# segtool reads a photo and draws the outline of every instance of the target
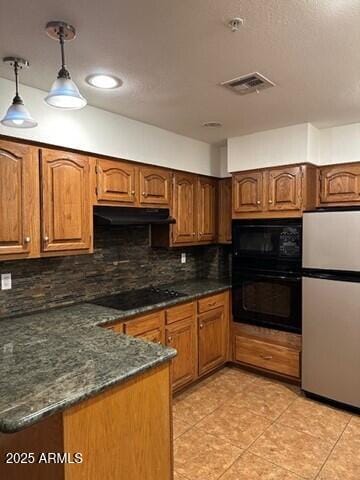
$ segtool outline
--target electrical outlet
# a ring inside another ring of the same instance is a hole
[[[5,274],[1,274],[1,290],[8,290],[12,288],[12,282],[11,273],[7,273]]]
[[[186,253],[181,253],[181,262],[182,264],[186,263]]]

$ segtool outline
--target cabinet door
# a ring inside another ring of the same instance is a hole
[[[196,241],[196,232],[197,230],[195,197],[196,195],[196,184],[197,176],[190,174],[176,173],[174,176],[174,186],[173,193],[174,197],[173,202],[173,214],[176,220],[176,224],[173,225],[173,243],[191,243]]]
[[[89,191],[90,183],[89,175],[90,171],[88,157],[67,152],[43,149],[41,153],[42,195],[42,252],[49,252],[91,249],[91,229],[92,221]]]
[[[216,240],[216,222],[217,204],[216,206],[217,198],[217,184],[216,180],[203,177],[199,177],[198,182],[197,208],[198,214],[198,241],[207,242],[211,242]]]
[[[233,176],[233,209],[234,213],[251,212],[258,212],[262,211],[264,207],[263,190],[263,172],[250,172],[248,173],[238,173]]]
[[[344,165],[322,168],[320,171],[320,203],[360,203],[360,165],[356,165]]]
[[[218,220],[218,239],[220,243],[230,243],[232,239],[232,207],[231,203],[232,199],[232,183],[231,178],[227,178],[219,181],[219,185]]]
[[[149,205],[158,205],[164,207],[170,207],[171,174],[170,170],[140,167],[139,174],[140,204]]]
[[[13,258],[39,255],[39,179],[38,162],[34,149],[29,146],[0,140],[0,256],[9,256]]]
[[[273,169],[268,171],[268,209],[272,211],[301,210],[302,206],[302,170],[300,166],[290,167],[280,169]]]
[[[198,316],[199,357],[199,375],[205,374],[225,362],[227,353],[227,318],[224,307],[220,307],[220,308],[209,311]]]
[[[191,382],[196,378],[196,351],[196,328],[195,317],[193,316],[186,319],[171,324],[166,327],[166,344],[171,347],[175,348],[177,351],[177,356],[172,361],[172,384],[174,390]]]
[[[137,203],[136,180],[137,167],[127,163],[109,160],[99,159],[98,158],[96,167],[97,179],[97,199],[99,203],[113,203],[133,204]]]
[[[141,316],[129,321],[125,322],[124,327],[124,332],[129,335],[142,338],[151,341],[161,343],[165,343],[164,338],[165,332],[164,328],[165,320],[165,313],[163,310],[157,312],[151,313],[147,315]]]

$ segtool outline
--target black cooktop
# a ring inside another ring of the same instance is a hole
[[[149,288],[138,289],[121,292],[121,293],[92,300],[90,303],[120,310],[130,310],[156,304],[173,298],[186,297],[186,294],[172,289],[152,287],[147,287]]]

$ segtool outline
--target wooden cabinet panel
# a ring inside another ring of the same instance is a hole
[[[39,255],[39,172],[35,149],[29,146],[0,140],[0,255],[1,259],[30,257]]]
[[[226,303],[227,294],[225,293],[219,293],[221,294],[212,295],[198,300],[198,309],[199,313],[203,313],[210,310],[218,308],[225,305]]]
[[[224,308],[221,307],[199,315],[198,320],[199,357],[199,375],[202,375],[225,363],[227,355],[227,334],[228,330],[227,325],[227,316]]]
[[[197,225],[198,235],[197,237],[198,241],[213,242],[216,238],[216,230],[217,198],[217,184],[216,180],[204,177],[199,177],[197,189],[197,201],[198,221]]]
[[[177,173],[174,175],[173,188],[173,214],[176,220],[176,224],[173,225],[172,236],[173,234],[173,244],[184,243],[191,243],[196,241],[197,224],[196,213],[197,209],[195,204],[196,198],[196,183],[197,178],[195,175],[182,173]]]
[[[248,212],[259,212],[264,208],[263,187],[263,171],[258,172],[252,172],[238,173],[233,175],[233,182],[232,186],[233,192],[233,210],[235,213]]]
[[[185,303],[178,306],[176,306],[166,310],[166,323],[169,324],[186,318],[193,317],[195,314],[195,305],[194,301],[189,303]]]
[[[128,205],[135,204],[137,201],[136,189],[137,190],[136,184],[137,166],[124,162],[101,159],[98,159],[96,167],[97,181],[97,199],[99,203],[120,203]]]
[[[218,239],[219,243],[231,243],[232,239],[232,182],[231,178],[227,178],[219,180],[218,209]]]
[[[139,193],[140,204],[149,205],[158,205],[164,207],[170,207],[171,189],[171,171],[164,169],[140,167],[139,170],[139,183],[140,195]]]
[[[166,326],[166,345],[167,345],[176,349],[178,353],[176,357],[172,361],[172,381],[173,389],[175,390],[195,380],[196,376],[197,351],[196,344],[196,323],[195,318],[193,315],[192,317],[176,322]]]
[[[88,157],[61,151],[42,149],[41,153],[42,195],[42,252],[71,251],[90,249],[91,245],[91,230],[92,220],[89,191],[90,187],[89,164]]]
[[[293,167],[289,167],[269,170],[268,175],[268,183],[267,187],[268,193],[268,208],[270,211],[279,210],[300,210],[302,206],[302,171],[300,166]]]
[[[160,311],[153,313],[130,320],[124,323],[124,330],[125,334],[133,336],[142,338],[149,339],[155,338],[155,341],[162,343],[164,343],[164,335],[165,313],[164,311]]]
[[[269,343],[256,339],[243,336],[236,336],[235,343],[235,360],[276,372],[298,378],[300,377],[300,370],[299,351],[288,348],[284,346]]]
[[[325,167],[320,169],[320,203],[349,204],[358,204],[360,201],[360,164],[351,164],[349,165],[341,165]]]

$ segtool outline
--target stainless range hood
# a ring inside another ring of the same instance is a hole
[[[95,225],[112,226],[132,225],[161,224],[171,224],[175,223],[175,219],[171,217],[169,209],[163,208],[148,208],[126,207],[114,207],[94,206],[94,221]]]

